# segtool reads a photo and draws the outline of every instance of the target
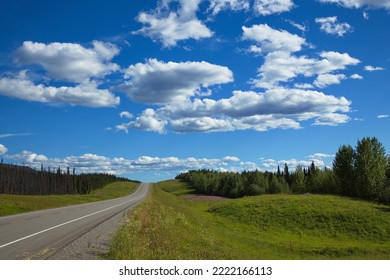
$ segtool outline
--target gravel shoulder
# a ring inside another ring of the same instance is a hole
[[[101,259],[102,255],[108,252],[109,248],[109,244],[112,237],[115,233],[119,226],[123,224],[127,221],[128,217],[128,213],[134,209],[138,204],[132,206],[126,210],[114,216],[100,224],[91,230],[75,240],[70,243],[66,245],[56,252],[48,257],[47,259],[52,260],[96,260]]]

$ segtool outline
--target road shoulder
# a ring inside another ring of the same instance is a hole
[[[70,243],[66,245],[56,252],[48,257],[47,259],[52,260],[96,260],[101,258],[100,256],[108,252],[109,248],[109,244],[112,237],[115,233],[119,226],[127,221],[128,213],[136,207],[136,205],[133,205],[125,211],[117,214],[111,218],[105,221],[94,228],[80,237]]]

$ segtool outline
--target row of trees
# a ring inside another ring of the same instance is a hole
[[[190,171],[179,175],[175,178],[186,181],[194,187],[198,193],[224,196],[234,198],[253,195],[283,193],[317,193],[342,195],[390,203],[390,159],[386,154],[384,147],[376,138],[365,138],[359,140],[355,148],[345,145],[340,147],[333,162],[333,169],[320,169],[313,163],[308,167],[297,166],[291,173],[286,163],[282,171],[279,166],[276,172],[247,171],[242,173],[220,172],[209,170]]]
[[[343,195],[373,200],[390,203],[390,157],[386,155],[385,147],[375,138],[365,138],[359,141],[354,149],[349,145],[344,145],[339,148],[333,163],[333,168],[338,187]]]
[[[128,179],[119,177],[109,174],[100,174],[96,173],[90,174],[77,174],[74,168],[71,173],[69,166],[66,170],[61,170],[61,168],[44,170],[42,165],[40,172],[28,167],[1,163],[0,166],[0,194],[33,195],[69,194],[87,194],[94,190],[102,187],[110,183],[118,181],[127,181]]]

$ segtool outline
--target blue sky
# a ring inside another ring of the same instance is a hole
[[[156,181],[172,178],[179,172],[191,169],[208,168],[224,171],[273,170],[287,162],[292,169],[298,164],[307,165],[314,161],[319,167],[330,166],[338,147],[343,144],[355,145],[359,138],[376,136],[389,150],[390,58],[390,1],[362,0],[241,0],[81,1],[38,1],[6,0],[0,11],[0,153],[4,161],[38,167],[75,167],[80,172],[108,172],[144,181]]]

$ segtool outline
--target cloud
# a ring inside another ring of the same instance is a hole
[[[285,20],[289,23],[296,28],[303,32],[306,32],[308,29],[305,25],[299,24],[291,20]]]
[[[171,120],[171,124],[175,132],[220,132],[231,131],[235,130],[232,124],[229,120],[220,119],[209,117],[195,117],[191,118],[187,118],[181,119]]]
[[[177,42],[183,40],[192,39],[199,40],[205,38],[209,38],[213,36],[213,32],[210,30],[197,18],[196,13],[202,0],[186,1],[188,0],[163,0],[154,12],[148,13],[143,12],[138,15],[137,19],[140,23],[145,24],[143,28],[133,33],[141,34],[150,38],[156,41],[160,41],[164,47],[172,47],[176,46]],[[174,3],[179,3],[180,8],[176,11],[170,10],[169,4]]]
[[[255,163],[242,162],[238,157],[232,156],[227,156],[219,158],[198,158],[192,157],[184,158],[180,158],[172,156],[166,157],[159,157],[143,156],[133,159],[126,159],[122,157],[117,157],[111,158],[104,156],[90,153],[77,156],[70,156],[62,158],[50,158],[44,155],[25,150],[20,153],[11,155],[5,155],[5,158],[17,164],[23,164],[39,169],[43,163],[44,168],[58,168],[59,166],[63,169],[76,167],[76,172],[81,173],[107,173],[120,175],[123,174],[132,174],[138,172],[148,172],[175,171],[179,172],[183,171],[201,169],[208,169],[230,171],[241,171],[246,170],[250,167],[252,170],[257,168]]]
[[[222,11],[225,10],[231,10],[236,11],[245,10],[249,10],[250,6],[250,1],[248,0],[210,0],[209,3],[210,1],[209,11],[211,11],[212,15],[216,15]]]
[[[6,77],[0,78],[0,95],[2,95],[23,100],[45,103],[64,103],[72,105],[77,105],[91,107],[113,107],[119,104],[120,98],[115,96],[107,90],[103,89],[98,89],[98,86],[96,82],[90,82],[71,87],[65,86],[59,87],[47,86],[43,84],[34,84],[27,76],[25,70],[14,77]]]
[[[243,34],[242,39],[255,41],[258,45],[254,47],[252,45],[252,52],[263,53],[267,53],[279,51],[288,52],[295,52],[300,51],[305,43],[305,39],[297,35],[288,32],[284,30],[276,30],[270,27],[266,24],[260,24],[258,25],[254,25],[251,27],[242,26]]]
[[[98,88],[102,83],[101,79],[108,75],[121,69],[117,64],[111,62],[112,58],[119,54],[119,50],[115,45],[98,41],[92,41],[92,48],[85,48],[79,44],[69,43],[59,43],[57,42],[48,44],[26,41],[15,52],[15,62],[20,65],[28,65],[30,64],[42,66],[45,71],[43,74],[35,70],[23,70],[18,73],[9,73],[0,77],[0,94],[6,96],[23,100],[45,103],[65,104],[85,106],[90,107],[113,107],[119,104],[120,98],[113,95],[109,90]],[[69,86],[69,82],[77,84]],[[55,86],[51,85],[55,79]]]
[[[112,58],[118,54],[119,50],[115,45],[98,41],[92,41],[93,48],[86,48],[78,44],[70,43],[52,43],[48,44],[25,41],[21,47],[16,50],[15,57],[15,61],[19,64],[37,64],[42,66],[50,77],[59,80],[63,80],[71,82],[82,83],[87,81],[92,78],[101,78],[120,69],[118,65],[110,62]]]
[[[376,67],[368,65],[369,66],[365,66],[364,69],[365,71],[372,72],[377,71],[381,71],[385,70],[384,68],[380,67]]]
[[[321,160],[325,158],[333,158],[336,156],[332,154],[318,153],[313,154],[306,157],[312,160],[315,159]]]
[[[314,85],[320,88],[324,88],[330,85],[335,84],[340,84],[342,80],[344,80],[348,78],[343,74],[321,74],[323,75],[319,75],[314,82]]]
[[[12,133],[8,133],[6,134],[0,134],[0,139],[3,138],[13,137],[24,136],[28,136],[33,135],[35,134],[29,133],[15,133],[17,134]]]
[[[137,102],[152,104],[162,104],[176,102],[182,102],[193,96],[199,95],[203,95],[202,89],[215,85],[228,83],[233,81],[233,73],[226,67],[212,64],[205,62],[184,62],[180,63],[172,62],[165,63],[154,59],[150,59],[145,63],[139,63],[131,66],[125,70],[125,79],[129,79],[119,87],[119,90],[129,95],[131,99]]]
[[[347,23],[339,23],[337,17],[333,16],[334,17],[317,18],[316,17],[315,22],[320,24],[320,29],[326,33],[332,35],[339,36],[337,37],[342,37],[347,33],[353,32],[353,28]]]
[[[7,153],[8,151],[8,150],[4,145],[0,144],[0,155],[3,155]]]
[[[238,162],[241,160],[237,157],[233,156],[227,156],[223,158],[223,161],[228,162]]]
[[[349,121],[350,121],[350,117],[344,114],[332,113],[328,114],[326,114],[317,118],[313,125],[326,126],[335,126],[346,123]]]
[[[279,85],[280,82],[288,82],[299,76],[308,77],[318,76],[320,75],[329,74],[334,71],[344,70],[347,66],[351,66],[360,63],[359,60],[350,56],[346,53],[330,52],[321,52],[319,55],[321,59],[315,58],[310,58],[303,56],[298,57],[286,52],[272,52],[265,57],[265,62],[259,69],[258,79],[252,79],[252,83],[255,87],[264,88],[271,88]]]
[[[364,78],[360,75],[358,74],[354,74],[349,77],[352,79],[362,79]]]
[[[336,125],[340,123],[341,116],[350,111],[351,102],[343,97],[339,98],[316,91],[297,89],[275,88],[262,93],[251,91],[234,91],[232,97],[216,100],[208,98],[189,100],[183,102],[164,105],[155,110],[149,109],[149,115],[154,121],[155,126],[136,125],[137,121],[144,116],[144,111],[135,121],[118,125],[116,129],[126,131],[131,128],[136,128],[163,133],[170,128],[174,131],[182,133],[187,132],[215,132],[245,130],[266,131],[272,129],[297,129],[301,128],[300,122],[313,119],[315,124],[328,125]],[[339,117],[325,122],[324,116],[331,118],[335,113]],[[343,120],[348,120],[347,115]]]
[[[22,153],[11,155],[6,155],[5,158],[15,161],[20,164],[30,164],[39,163],[39,165],[33,165],[33,167],[40,167],[40,165],[47,162],[49,160],[48,159],[45,155],[39,154],[34,153],[30,151],[25,150],[21,152]]]
[[[320,2],[327,3],[334,3],[342,6],[348,8],[356,8],[356,9],[364,7],[375,8],[383,8],[387,10],[390,10],[390,1],[386,0],[335,0],[319,0]]]
[[[321,153],[315,153],[315,154],[307,156],[308,160],[302,159],[287,159],[283,160],[267,159],[261,159],[261,163],[260,165],[263,169],[268,171],[275,172],[279,165],[283,171],[284,164],[287,164],[290,172],[294,172],[298,165],[302,166],[304,168],[309,168],[314,161],[315,166],[322,169],[326,167],[328,168],[331,164],[330,160],[334,158],[334,155],[327,154]]]
[[[296,83],[295,85],[294,83],[294,88],[301,89],[312,89],[315,87],[311,84],[307,83]]]
[[[255,0],[254,4],[254,8],[255,12],[256,13],[260,15],[265,16],[273,14],[278,14],[280,13],[289,11],[294,8],[294,4],[292,0]]]
[[[120,112],[119,116],[122,118],[126,118],[130,119],[134,117],[133,116],[130,112],[125,111],[121,111],[123,112]]]
[[[298,166],[302,166],[304,168],[309,168],[314,161],[315,166],[319,168],[323,168],[328,167],[326,163],[320,158],[310,158],[310,160],[299,160],[295,159],[281,160],[268,159],[262,160],[260,165],[262,169],[267,171],[274,172],[277,170],[278,166],[283,170],[285,164],[287,164],[288,168],[289,168],[289,172],[294,172],[295,170]]]
[[[151,131],[160,133],[164,133],[166,124],[168,122],[164,120],[159,118],[159,117],[153,109],[147,108],[149,109],[144,110],[141,115],[136,118],[135,121],[129,121],[131,122],[121,124],[116,126],[117,131],[124,131],[127,133],[130,128],[134,128],[143,130],[147,131]]]
[[[325,83],[326,78],[329,82],[331,77],[334,83],[338,77],[337,83],[345,76],[339,76],[342,74],[333,74],[332,72],[346,69],[346,67],[358,64],[360,61],[346,53],[340,53],[332,51],[318,53],[320,57],[297,56],[293,54],[302,50],[303,46],[308,45],[302,37],[288,32],[284,30],[276,30],[265,24],[261,24],[250,27],[242,27],[243,32],[242,39],[255,41],[258,44],[250,46],[249,51],[256,54],[262,54],[264,58],[264,62],[258,70],[258,74],[257,78],[252,79],[251,83],[254,87],[267,89],[275,87],[280,87],[281,82],[287,83],[292,81],[295,77],[302,76],[306,78],[317,76],[316,84],[325,87],[329,83]],[[304,83],[306,89],[309,83]],[[330,74],[327,76],[320,76],[320,75]]]
[[[385,114],[387,115],[378,115],[377,117],[378,119],[389,118],[389,115]]]

